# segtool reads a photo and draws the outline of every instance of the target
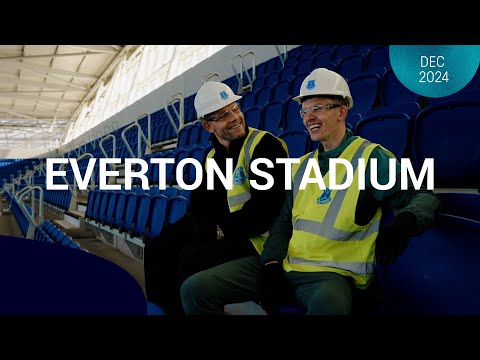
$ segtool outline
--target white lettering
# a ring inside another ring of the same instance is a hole
[[[132,178],[135,177],[140,179],[142,184],[142,190],[149,190],[149,186],[148,179],[145,175],[148,170],[148,165],[146,161],[142,159],[134,158],[125,158],[125,188],[131,189],[132,183]],[[140,172],[132,171],[132,164],[134,164],[136,169],[136,164],[140,164]]]
[[[118,184],[108,185],[107,182],[107,176],[114,176],[119,177],[119,171],[106,171],[107,164],[121,164],[121,158],[100,158],[100,162],[98,172],[99,170],[99,190],[120,190],[122,185]],[[126,190],[130,190],[130,188],[126,188]]]
[[[309,158],[307,163],[306,168],[303,175],[299,189],[301,190],[305,190],[307,184],[310,183],[317,183],[319,187],[321,190],[325,190],[326,188],[319,166],[317,159],[313,158]],[[310,175],[312,171],[313,170],[315,177],[310,179]]]
[[[176,177],[177,183],[182,189],[189,190],[193,190],[197,188],[201,185],[202,179],[202,167],[200,163],[197,159],[193,158],[184,158],[177,164],[176,171]],[[184,168],[186,164],[192,164],[195,169],[195,179],[194,183],[189,185],[184,182],[183,176],[184,172]]]
[[[61,171],[57,170],[53,170],[53,164],[63,164],[68,163],[68,158],[60,158],[56,159],[52,158],[46,158],[46,190],[68,190],[68,184],[53,184],[53,177],[58,176],[66,176],[66,171],[62,170]]]
[[[208,158],[206,162],[207,172],[207,190],[214,190],[214,173],[216,173],[223,185],[225,189],[230,190],[233,188],[233,161],[230,157],[226,159],[226,175],[224,176],[217,164],[214,158]]]
[[[417,190],[421,188],[425,175],[427,175],[427,190],[434,190],[434,158],[426,158],[422,166],[418,179],[416,177],[415,172],[411,163],[410,159],[406,158],[401,158],[401,190],[408,190],[408,185],[407,172],[410,176],[412,181],[413,187]]]
[[[333,158],[329,160],[329,189],[334,190],[340,190],[348,188],[351,184],[353,180],[353,168],[350,162],[344,159],[340,158]],[[337,170],[337,164],[341,164],[345,166],[346,170],[346,181],[342,184],[336,184]]]
[[[273,162],[271,160],[264,158],[259,158],[254,160],[251,164],[251,168],[253,173],[262,177],[266,179],[267,183],[264,185],[259,185],[256,180],[251,180],[250,183],[253,188],[260,190],[266,190],[270,189],[273,185],[274,184],[274,180],[272,175],[264,171],[262,171],[258,169],[258,165],[259,163],[266,164],[267,168],[273,168],[274,166]]]
[[[90,158],[88,162],[87,169],[86,169],[84,178],[82,179],[81,175],[76,158],[71,158],[70,161],[74,176],[74,178],[77,183],[80,190],[86,190],[88,185],[89,180],[91,180],[91,178],[94,168],[96,162],[96,158]]]
[[[159,165],[158,168],[159,189],[161,190],[165,190],[166,188],[166,164],[174,164],[175,161],[174,158],[150,158],[150,163],[157,164]]]
[[[281,164],[285,164],[285,174],[284,178],[285,190],[291,190],[292,188],[292,164],[296,163],[300,163],[300,159],[298,158],[277,158],[275,163]]]
[[[372,158],[370,162],[370,169],[371,183],[374,188],[378,190],[388,190],[392,188],[395,184],[396,178],[396,158],[389,158],[389,173],[388,180],[387,184],[383,185],[378,183],[378,163],[376,158]]]

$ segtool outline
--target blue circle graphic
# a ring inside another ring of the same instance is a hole
[[[435,98],[448,96],[457,92],[464,88],[473,78],[479,66],[480,54],[480,45],[390,45],[389,50],[390,63],[393,71],[401,83],[410,90],[420,95]]]

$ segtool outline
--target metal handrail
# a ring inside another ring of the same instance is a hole
[[[147,132],[146,149],[145,153],[151,153],[151,138],[152,140],[151,133],[151,117],[149,113],[146,113],[142,114],[134,121],[138,123],[138,120],[142,119],[146,114],[147,117]],[[140,130],[142,131],[143,134],[143,131],[140,126]]]
[[[219,73],[214,72],[210,72],[203,76],[203,81],[204,83],[209,81],[209,80],[214,78],[215,77],[218,79],[212,81],[220,81],[220,77]]]
[[[245,74],[249,83],[250,87],[253,86],[253,82],[256,78],[256,69],[255,56],[253,51],[247,51],[242,57],[242,70]],[[252,56],[252,79],[250,76],[247,69],[246,68],[244,63],[246,56],[251,54]]]
[[[169,101],[165,107],[165,110],[168,117],[178,137],[179,130],[183,128],[184,124],[184,102],[183,93],[181,92],[177,92],[179,93],[174,94]],[[169,107],[171,104],[179,121],[179,127],[177,127],[170,112]],[[178,112],[174,105],[175,101],[179,101],[180,103],[180,112]]]
[[[137,141],[138,147],[138,158],[142,158],[141,147],[141,137],[147,144],[147,140],[144,135],[139,124],[135,122],[134,122],[123,130],[121,135],[122,139],[122,140],[126,145],[127,149],[132,156],[133,158],[137,157],[133,152],[125,136],[126,130],[127,132],[130,128],[137,127],[138,129],[138,143]]]
[[[288,57],[287,52],[287,45],[283,45],[284,47],[284,49],[283,54],[281,50],[280,50],[278,45],[275,45],[276,50],[281,62],[282,62],[282,68],[283,68]]]
[[[109,138],[111,137],[113,139],[112,158],[115,158],[116,152],[116,137],[112,134],[110,134],[106,136],[100,141],[99,142],[99,146],[101,149],[101,150],[107,159],[108,157],[108,153],[107,155],[106,151],[103,146],[103,142]]]
[[[237,94],[239,94],[243,92],[243,71],[240,69],[240,71],[236,69],[234,63],[237,58],[240,60],[240,67],[242,66],[242,56],[239,54],[238,54],[231,59],[231,65],[234,72],[236,78],[238,82],[238,87],[236,91]]]
[[[255,56],[254,52],[250,50],[246,52],[242,55],[240,54],[233,57],[231,61],[231,65],[235,75],[238,81],[238,87],[236,93],[239,94],[252,89],[253,83],[256,78],[256,69]],[[252,77],[248,72],[248,70],[244,63],[245,59],[248,55],[252,55]],[[239,61],[240,59],[240,63],[241,71],[237,70],[234,63],[238,57]],[[248,84],[244,86],[244,73]]]
[[[37,225],[43,222],[43,189],[39,186],[28,186],[16,193],[15,198],[17,201],[24,214],[29,220],[33,225]],[[24,202],[22,201],[25,196],[30,192],[35,190],[40,190],[39,201],[39,220],[38,224],[35,223],[34,211],[35,207],[35,196],[31,196],[31,206],[33,214],[31,214],[26,207]]]

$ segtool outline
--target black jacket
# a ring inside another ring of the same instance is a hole
[[[227,198],[227,192],[219,178],[215,175],[214,190],[207,190],[205,169],[202,184],[191,195],[190,213],[199,218],[205,224],[218,224],[222,229],[226,237],[239,239],[261,234],[268,230],[271,224],[280,211],[285,196],[284,181],[284,165],[275,163],[277,158],[284,158],[288,157],[279,139],[268,133],[261,140],[254,150],[251,161],[260,158],[267,158],[275,164],[274,168],[269,169],[264,165],[259,166],[260,170],[270,173],[275,180],[273,186],[268,190],[258,190],[251,187],[251,197],[240,210],[230,214]],[[233,158],[233,168],[235,169],[241,149],[247,135],[243,138],[232,141],[228,151],[213,137],[212,143],[215,149],[214,159],[224,174],[227,158]],[[249,181],[255,180],[260,184],[265,184],[267,180],[255,174],[250,170],[248,176]]]

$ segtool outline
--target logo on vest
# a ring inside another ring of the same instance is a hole
[[[326,188],[322,194],[322,195],[317,198],[317,204],[324,204],[328,203],[332,200],[330,194],[331,194],[331,190],[327,188]]]
[[[243,167],[240,166],[235,170],[234,177],[233,181],[234,185],[239,185],[243,184],[246,180],[247,178],[244,171]]]

